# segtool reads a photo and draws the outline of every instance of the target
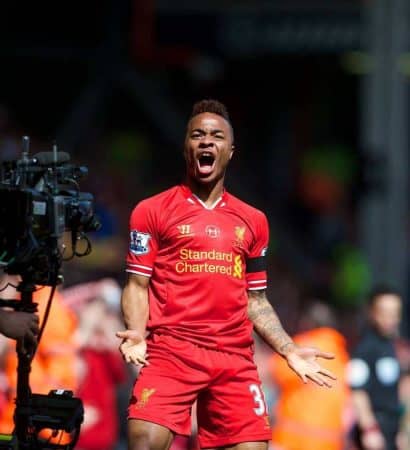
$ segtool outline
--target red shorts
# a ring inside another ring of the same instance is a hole
[[[256,367],[251,357],[211,350],[170,336],[154,336],[148,345],[149,366],[143,367],[135,383],[128,411],[128,418],[133,419],[141,419],[159,424],[178,434],[189,435],[191,431],[191,411],[193,404],[197,400],[198,437],[201,448],[218,447],[242,442],[265,441],[271,439],[271,432],[266,405]]]

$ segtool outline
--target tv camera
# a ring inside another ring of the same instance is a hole
[[[21,294],[21,300],[0,300],[0,306],[28,312],[37,312],[37,304],[33,302],[33,292],[40,286],[52,286],[47,311],[49,311],[55,288],[63,280],[60,271],[63,262],[76,256],[85,256],[91,252],[91,243],[86,233],[100,229],[99,219],[94,215],[93,194],[80,191],[79,182],[88,172],[87,167],[71,164],[69,153],[58,151],[55,144],[51,152],[41,152],[30,157],[29,152],[29,137],[24,135],[21,159],[2,162],[0,171],[0,269],[8,274],[21,276],[17,289]],[[29,382],[30,365],[35,353],[35,348],[24,351],[17,346],[18,361],[16,406],[14,413],[14,432],[10,435],[0,434],[0,449],[38,450],[61,449],[71,450],[77,442],[84,413],[81,400],[74,397],[71,391],[56,389],[45,395],[31,393]],[[68,254],[64,238],[66,232],[71,232],[71,248]],[[39,334],[40,339],[48,315],[46,311]]]

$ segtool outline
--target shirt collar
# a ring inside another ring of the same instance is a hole
[[[182,183],[181,188],[182,192],[184,196],[188,201],[188,202],[197,204],[208,210],[212,210],[219,206],[221,207],[225,206],[228,197],[227,192],[224,187],[222,195],[215,201],[213,205],[209,207],[197,196],[193,193],[187,185],[183,184]]]

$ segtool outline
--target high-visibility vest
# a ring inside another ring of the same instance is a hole
[[[271,356],[270,369],[273,380],[280,392],[278,400],[273,414],[274,418],[272,439],[273,443],[287,450],[339,450],[343,449],[345,431],[344,416],[350,397],[350,392],[345,380],[345,370],[348,359],[345,340],[343,336],[335,330],[328,328],[318,328],[295,336],[294,341],[301,346],[316,347],[335,354],[335,360],[328,360],[320,359],[319,363],[333,372],[338,378],[332,388],[320,387],[311,382],[304,384],[300,379],[288,366],[285,360],[278,355]]]

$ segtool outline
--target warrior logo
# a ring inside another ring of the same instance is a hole
[[[193,236],[194,234],[192,230],[191,225],[188,224],[178,225],[177,227],[179,231],[179,235],[178,238],[185,237]]]

